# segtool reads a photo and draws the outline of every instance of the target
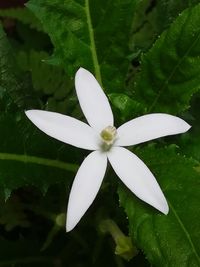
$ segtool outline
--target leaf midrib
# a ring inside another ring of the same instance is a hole
[[[186,236],[189,243],[191,247],[194,254],[195,255],[198,262],[200,265],[200,256],[199,256],[194,244],[189,233],[184,225],[184,224],[179,216],[176,211],[172,204],[171,204],[169,200],[167,200],[172,212],[173,212],[173,213],[181,228]]]
[[[170,208],[174,215],[181,228],[185,235],[188,241],[195,256],[199,264],[200,264],[200,256],[197,251],[193,242],[190,235],[181,219],[177,213],[175,209],[169,200],[170,199],[167,199],[168,205],[169,203]],[[158,163],[152,164],[151,162],[151,166],[158,166]],[[160,165],[164,164],[164,162],[162,163],[159,162],[159,166]],[[168,162],[167,164],[172,164],[172,162],[171,162]],[[172,158],[172,160],[173,161],[173,159],[176,159],[174,158]],[[166,164],[166,163],[165,161],[165,166]]]
[[[189,233],[184,225],[184,224],[181,219],[177,213],[175,209],[169,200],[168,198],[167,201],[171,209],[171,210],[173,213],[180,226],[184,233],[191,247],[193,252],[197,259],[197,260],[199,263],[200,265],[200,257],[197,252],[195,248],[195,246],[191,238]],[[156,163],[155,165],[157,165]]]
[[[92,24],[91,16],[90,11],[89,0],[85,0],[85,9],[87,21],[88,30],[89,34],[90,42],[90,46],[92,55],[92,59],[93,61],[95,74],[96,78],[102,87],[102,81],[100,69],[100,65],[99,65],[97,53],[96,48],[94,34],[94,32]]]
[[[35,164],[52,167],[68,171],[72,172],[76,172],[78,168],[78,165],[70,163],[68,163],[58,160],[56,160],[45,158],[23,154],[4,153],[0,153],[0,160],[15,161],[25,163],[30,163]]]

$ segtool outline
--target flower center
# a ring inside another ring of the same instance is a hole
[[[103,148],[107,150],[112,146],[115,140],[117,133],[117,131],[115,127],[113,126],[110,126],[106,127],[106,128],[102,130],[101,134],[100,134],[103,141]]]

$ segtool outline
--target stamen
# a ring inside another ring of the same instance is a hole
[[[104,143],[107,145],[110,145],[108,146],[112,145],[116,137],[117,132],[115,127],[113,126],[110,126],[106,127],[103,131],[102,129],[101,136],[102,138]]]

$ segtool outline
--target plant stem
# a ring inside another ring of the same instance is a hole
[[[0,160],[8,160],[21,162],[26,163],[31,163],[40,165],[53,167],[61,169],[72,172],[76,172],[78,168],[78,165],[69,163],[66,163],[62,161],[50,159],[33,156],[24,155],[20,154],[2,153],[0,153]]]
[[[118,226],[113,220],[109,219],[104,219],[106,220],[102,220],[99,225],[100,231],[103,233],[107,233],[111,234],[112,237],[115,242],[116,246],[115,250],[115,254],[118,255],[126,260],[129,260],[136,256],[138,252],[137,248],[133,245],[130,237],[129,236],[125,236]]]

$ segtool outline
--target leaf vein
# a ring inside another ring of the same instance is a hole
[[[155,99],[149,109],[148,112],[151,112],[154,107],[158,101],[161,96],[163,92],[167,86],[169,82],[176,72],[176,71],[186,57],[194,46],[198,41],[200,38],[200,31],[198,35],[197,36],[197,37],[191,45],[192,46],[189,46],[187,50],[186,50],[184,55],[180,59],[177,63],[172,70],[171,74],[169,76],[163,83],[163,85],[159,91]]]
[[[175,217],[180,225],[181,228],[185,234],[191,247],[194,254],[199,264],[200,264],[200,257],[197,252],[195,248],[195,246],[186,228],[182,222],[179,216],[173,206],[168,199],[168,203]]]
[[[92,23],[90,12],[89,0],[85,0],[85,8],[87,20],[88,29],[89,33],[90,43],[92,45],[90,45],[92,56],[94,67],[95,75],[100,84],[102,85],[102,80],[101,76],[100,67],[98,61],[97,53],[96,48],[94,37],[94,32],[93,28]]]
[[[8,160],[21,162],[26,163],[31,163],[46,166],[53,167],[68,171],[72,172],[76,172],[78,168],[78,167],[76,164],[68,163],[62,161],[51,159],[43,158],[39,157],[20,154],[2,153],[0,153],[0,160]]]

